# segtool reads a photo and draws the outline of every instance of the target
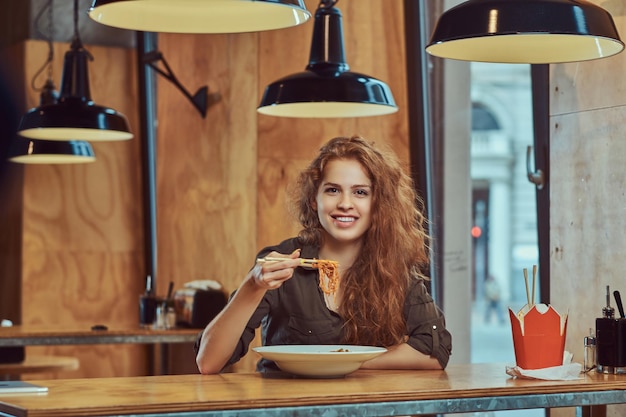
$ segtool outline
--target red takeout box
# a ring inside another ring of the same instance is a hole
[[[536,304],[529,308],[527,304],[516,314],[509,308],[516,362],[517,366],[525,370],[545,368],[562,365],[565,345],[567,321],[567,314],[560,314],[551,306],[544,304]]]

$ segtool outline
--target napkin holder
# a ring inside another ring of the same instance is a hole
[[[227,302],[227,295],[220,286],[214,285],[204,285],[204,281],[196,281],[201,284],[187,285],[183,288],[175,291],[174,296],[174,305],[176,313],[176,324],[181,327],[198,328],[203,328],[223,309]]]
[[[20,363],[25,360],[25,350],[24,346],[18,346],[14,347],[0,347],[0,364],[7,364]]]
[[[0,364],[7,364],[20,363],[25,360],[25,346],[9,346],[7,347],[0,347]],[[5,319],[0,320],[0,327],[11,327],[13,324],[11,320]]]
[[[622,374],[626,373],[626,319],[622,318],[596,318],[596,352],[597,356],[596,360],[598,372],[612,374]]]
[[[543,304],[535,304],[530,307],[526,305],[516,314],[509,308],[516,362],[517,366],[523,369],[539,369],[562,365],[566,338],[567,314],[561,315],[551,306]]]

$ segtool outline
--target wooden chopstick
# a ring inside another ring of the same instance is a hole
[[[531,305],[535,305],[535,282],[537,279],[537,265],[533,265],[533,278],[532,295],[530,299],[530,300],[533,304]]]
[[[269,257],[265,257],[263,258],[257,258],[256,262],[258,263],[271,262],[278,262],[287,260],[292,258]],[[320,259],[311,259],[301,258],[300,261],[301,265],[308,266],[313,266],[319,263]]]
[[[527,268],[524,268],[523,271],[524,278],[525,280],[525,284],[527,299],[527,304],[529,308],[532,307],[531,303],[529,286],[528,279],[528,272]]]

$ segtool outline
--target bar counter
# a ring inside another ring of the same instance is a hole
[[[152,373],[170,374],[170,362],[168,352],[168,344],[179,343],[194,343],[202,329],[188,328],[161,329],[143,328],[136,326],[108,326],[106,330],[95,330],[90,326],[81,326],[19,325],[7,327],[0,327],[0,347],[34,346],[69,345],[124,344],[147,344],[159,347],[161,351],[159,363],[154,365],[155,369]]]
[[[56,345],[101,344],[116,344],[120,343],[135,344],[178,343],[194,343],[201,329],[178,328],[172,329],[159,329],[132,327],[110,327],[106,330],[92,330],[90,326],[80,327],[38,325],[17,325],[8,327],[0,327],[0,346]]]
[[[297,378],[282,374],[266,375],[255,373],[237,373],[214,375],[168,375],[160,376],[29,381],[49,387],[48,394],[0,394],[0,414],[17,417],[106,416],[139,415],[143,416],[228,417],[283,417],[301,415],[314,416],[378,416],[453,413],[517,409],[585,406],[626,403],[626,376],[590,373],[572,381],[555,381],[516,379],[505,375],[505,364],[450,365],[445,371],[383,371],[361,370],[338,379],[315,379]]]

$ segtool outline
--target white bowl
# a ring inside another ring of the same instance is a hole
[[[282,345],[278,346],[267,346],[252,348],[266,359],[274,361],[282,371],[302,376],[323,378],[344,376],[359,369],[362,363],[378,356],[387,351],[387,349],[379,347],[351,345]]]

